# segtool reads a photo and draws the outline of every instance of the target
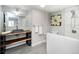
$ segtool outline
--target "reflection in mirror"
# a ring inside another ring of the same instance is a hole
[[[30,30],[32,24],[30,19],[29,19],[28,15],[16,15],[15,13],[9,12],[5,12],[5,27],[6,27],[5,31],[14,31],[18,30],[22,31],[23,30]]]
[[[8,24],[9,27],[14,27],[14,21],[9,21]]]

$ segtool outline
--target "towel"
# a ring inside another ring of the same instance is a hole
[[[43,34],[43,30],[42,26],[39,26],[39,33],[37,34]]]
[[[38,29],[39,31],[37,24],[35,27],[35,32],[38,33]]]

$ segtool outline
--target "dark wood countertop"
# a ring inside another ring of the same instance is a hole
[[[13,32],[2,34],[0,34],[1,35],[15,35],[20,34],[31,33],[33,31],[29,30],[24,30],[26,31],[18,32]]]

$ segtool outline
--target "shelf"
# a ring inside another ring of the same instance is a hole
[[[3,34],[0,34],[0,53],[5,53],[6,47],[9,46],[13,45],[17,45],[17,43],[22,43],[23,42],[27,44],[29,46],[31,46],[31,31],[29,30],[25,30],[27,31],[19,32],[15,32],[11,33],[13,32],[8,33],[4,32]],[[20,34],[25,34],[25,37],[18,38],[9,40],[6,41],[6,36],[12,35],[10,36],[15,35],[19,35]]]
[[[7,45],[12,44],[16,42],[23,41],[27,41],[31,40],[31,38],[25,39],[27,38],[17,38],[19,39],[15,39],[6,41],[6,44],[4,45],[0,45],[0,48],[5,47]]]
[[[0,48],[7,46],[5,45],[0,45]]]
[[[26,30],[21,32],[17,32],[11,33],[13,32],[7,33],[1,34],[4,35],[13,35],[22,34],[31,33],[31,31],[30,30]]]
[[[6,45],[7,45],[17,42],[21,41],[25,41],[26,40],[27,41],[32,39],[30,38],[27,39],[26,37],[22,37],[24,38],[19,38],[6,41]]]

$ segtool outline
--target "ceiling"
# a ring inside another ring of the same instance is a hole
[[[48,5],[44,8],[42,8],[46,11],[51,12],[55,12],[60,11],[66,8],[72,7],[74,5]]]
[[[4,7],[2,8],[8,11],[17,9],[23,11],[28,11],[33,9],[37,9],[49,12],[54,12],[62,10],[66,8],[72,7],[74,5],[47,5],[44,7],[40,7],[40,5],[6,5],[1,7]]]

